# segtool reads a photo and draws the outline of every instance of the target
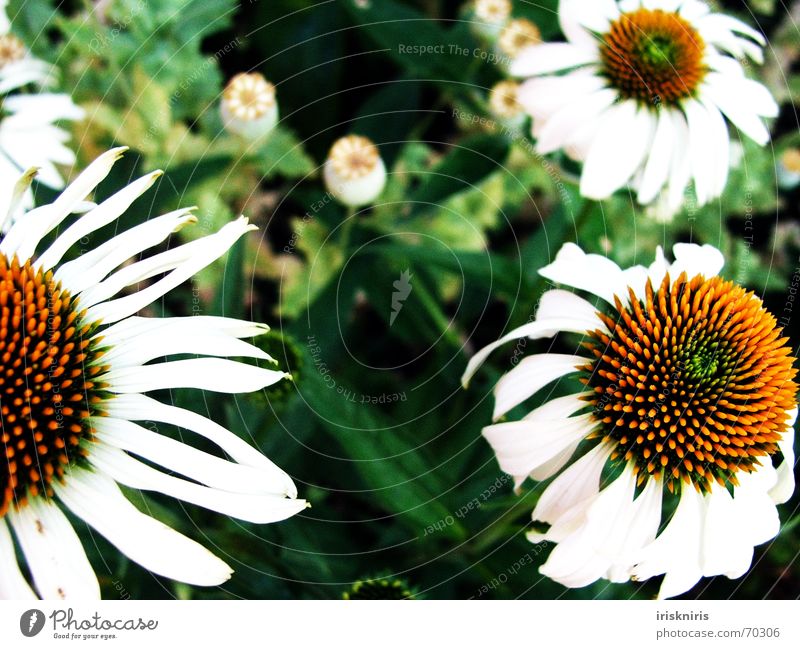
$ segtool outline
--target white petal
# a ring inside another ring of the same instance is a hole
[[[232,572],[229,566],[199,544],[135,508],[123,495],[114,481],[104,476],[79,469],[71,472],[66,485],[56,484],[56,490],[60,499],[76,515],[88,523],[125,555],[148,570],[165,577],[200,586],[214,586],[228,580]]]
[[[256,468],[227,461],[199,450],[126,420],[107,417],[93,417],[90,421],[99,438],[105,443],[127,451],[158,465],[208,486],[233,492],[243,493],[284,495],[282,481],[272,481],[269,473],[260,471]]]
[[[590,146],[581,177],[580,191],[583,195],[598,200],[606,199],[627,183],[639,168],[650,146],[657,121],[648,110],[638,108],[634,101],[624,101],[606,112],[594,142]]]
[[[526,77],[545,74],[591,63],[596,60],[596,54],[591,50],[579,47],[569,43],[547,43],[536,45],[525,48],[511,63],[510,72],[513,76]]]
[[[648,204],[654,200],[668,179],[674,144],[674,135],[673,120],[669,113],[669,109],[662,108],[659,112],[658,122],[642,178],[638,190],[638,201],[642,204]]]
[[[713,484],[711,492],[706,498],[707,508],[703,538],[703,546],[702,563],[704,576],[725,575],[733,579],[741,577],[751,565],[753,553],[753,544],[749,543],[742,533],[742,527],[749,525],[749,521],[744,521],[738,518],[733,499],[725,488]]]
[[[100,442],[93,444],[90,460],[94,466],[120,483],[132,488],[157,491],[181,500],[239,519],[260,524],[276,522],[291,517],[306,508],[306,501],[271,495],[233,493],[207,487],[183,480],[163,473],[137,460],[123,452]]]
[[[555,260],[539,270],[539,274],[556,283],[587,291],[603,299],[613,305],[615,294],[625,301],[628,293],[628,283],[623,272],[616,263],[600,255],[586,253],[579,247],[572,243],[565,243],[557,254]]]
[[[15,223],[0,244],[0,251],[8,257],[17,254],[20,259],[27,259],[31,257],[42,238],[58,225],[84,201],[90,193],[109,173],[113,165],[128,148],[120,147],[106,152],[93,161],[59,196],[52,204],[42,206],[27,213],[25,219],[20,219]]]
[[[724,142],[724,148],[721,148],[719,138],[715,137],[718,132],[718,126],[711,111],[697,101],[689,99],[683,105],[689,128],[689,154],[691,158],[692,173],[699,205],[703,205],[714,197],[719,175],[718,167],[723,164],[726,170],[729,163],[727,132]],[[717,116],[721,119],[717,110]]]
[[[515,488],[535,469],[562,453],[565,449],[588,436],[596,424],[588,414],[559,420],[541,421],[529,421],[525,420],[496,424],[483,428],[483,434],[494,451],[501,469],[518,479]]]
[[[521,360],[517,366],[505,374],[498,382],[495,388],[495,405],[493,419],[496,420],[507,412],[527,399],[540,389],[549,383],[564,376],[578,371],[578,367],[586,364],[588,360],[579,356],[547,353],[527,356]]]
[[[689,147],[689,131],[686,119],[680,111],[668,111],[673,122],[674,140],[673,152],[670,169],[667,203],[670,210],[674,213],[683,205],[686,189],[691,177],[692,168]]]
[[[533,521],[540,521],[555,526],[563,515],[568,511],[594,498],[599,492],[599,487],[602,471],[613,449],[612,444],[598,444],[562,472],[542,493],[532,514]],[[548,535],[549,540],[560,541],[560,538],[552,538]]]
[[[702,560],[701,553],[706,503],[702,497],[688,484],[681,491],[680,501],[669,523],[655,541],[644,548],[633,571],[635,578],[642,580],[661,574],[665,574],[659,594],[659,598],[667,598],[679,595],[692,588],[702,578]]]
[[[201,244],[191,249],[197,253],[179,265],[164,277],[153,284],[135,293],[106,302],[96,304],[88,309],[86,317],[89,320],[99,320],[106,323],[115,322],[137,312],[194,275],[224,254],[241,236],[255,227],[248,225],[246,218],[241,218],[226,225],[217,232],[193,243]],[[125,286],[124,282],[131,279],[123,269],[100,284],[95,290],[106,291],[106,281],[109,287],[116,288]],[[146,274],[154,270],[149,265],[144,276],[152,276]],[[132,282],[138,281],[133,277]]]
[[[184,387],[208,390],[225,393],[252,392],[271,385],[284,378],[291,378],[287,373],[265,369],[226,359],[210,358],[193,359],[164,362],[145,366],[113,368],[106,374],[98,377],[100,381],[108,382],[110,391],[120,393],[140,393],[154,390]]]
[[[718,276],[724,264],[724,257],[718,249],[708,244],[700,246],[696,244],[678,243],[673,246],[673,255],[675,259],[669,269],[670,276],[673,281],[679,277],[684,271],[690,279],[698,274],[708,278]]]
[[[241,338],[249,338],[261,335],[269,331],[269,327],[264,324],[220,316],[209,316],[198,315],[194,316],[153,318],[133,316],[120,321],[113,325],[102,330],[101,337],[106,340],[119,344],[126,340],[143,335],[152,335],[163,329],[170,329],[174,327],[182,327],[189,331],[195,328],[213,330],[217,333]]]
[[[142,251],[164,242],[173,233],[178,232],[185,224],[197,222],[190,209],[177,210],[150,220],[112,238],[96,248],[81,255],[75,259],[60,265],[55,272],[55,280],[63,282],[73,293],[77,294],[101,281],[113,270]]]
[[[605,576],[610,581],[620,583],[630,580],[633,568],[642,549],[655,539],[660,523],[662,511],[662,498],[663,486],[661,482],[651,478],[647,482],[642,492],[634,502],[628,523],[628,530],[622,543],[618,549],[613,562]]]
[[[592,93],[579,97],[555,113],[546,121],[538,132],[536,147],[539,154],[547,154],[564,147],[574,136],[577,131],[588,123],[598,119],[617,99],[616,91],[605,88]]]
[[[527,113],[533,117],[535,126],[538,120],[546,120],[557,111],[574,101],[592,94],[606,86],[605,80],[592,69],[581,69],[559,76],[547,76],[529,79],[521,84],[517,94],[517,99]]]
[[[769,494],[770,490],[775,486],[777,479],[776,471],[771,464],[769,458],[765,458],[763,466],[751,473],[741,475],[739,479],[739,485],[734,489],[733,500],[738,520],[748,522],[740,527],[740,535],[751,545],[759,545],[767,542],[778,534],[780,527],[780,522],[776,506]]]
[[[80,218],[62,233],[55,241],[36,261],[37,266],[47,270],[53,268],[63,257],[71,246],[87,235],[101,228],[115,220],[128,209],[135,199],[139,197],[153,185],[163,172],[157,171],[138,179],[110,197]]]
[[[783,462],[777,467],[777,481],[775,486],[771,489],[770,494],[776,504],[782,504],[788,501],[794,493],[795,487],[794,472],[795,464],[794,441],[795,435],[794,428],[794,424],[797,418],[798,410],[796,406],[790,414],[787,430],[783,433],[779,446],[780,450],[784,457]]]
[[[718,73],[709,73],[706,78],[703,94],[713,101],[731,122],[741,131],[757,143],[763,146],[770,140],[770,134],[761,117],[744,101],[742,96],[736,91],[737,86],[731,84]]]
[[[35,587],[42,599],[72,599],[83,600],[100,598],[99,584],[78,537],[65,515],[55,504],[45,502],[39,498],[32,498],[22,510],[9,512],[8,516],[31,571]]]
[[[161,422],[194,432],[214,443],[238,463],[256,468],[273,482],[283,487],[275,490],[292,498],[297,497],[297,490],[290,477],[265,456],[242,439],[210,419],[193,412],[162,403],[144,395],[137,394],[117,395],[104,405],[108,416],[137,421],[146,421]]]
[[[16,557],[13,541],[4,520],[0,517],[0,600],[25,600],[36,599],[36,596],[21,573]]]
[[[462,377],[462,384],[465,388],[477,370],[494,350],[511,341],[524,337],[535,339],[555,336],[559,331],[581,333],[606,328],[596,315],[596,310],[590,303],[567,291],[559,290],[552,290],[544,293],[541,299],[535,320],[513,330],[498,340],[483,348],[471,358]]]

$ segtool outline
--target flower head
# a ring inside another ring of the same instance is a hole
[[[156,574],[198,585],[216,585],[230,577],[231,569],[202,546],[138,510],[124,496],[117,485],[166,494],[230,516],[261,524],[281,520],[305,508],[290,478],[245,441],[204,416],[148,397],[150,391],[177,388],[193,388],[231,393],[259,390],[284,378],[284,373],[224,358],[231,357],[271,360],[267,354],[242,339],[261,335],[267,327],[255,323],[208,316],[149,318],[134,315],[225,253],[250,227],[242,217],[213,235],[128,263],[194,220],[190,210],[178,210],[142,223],[65,262],[72,246],[114,221],[160,177],[160,171],[143,176],[85,213],[54,237],[45,239],[87,200],[123,151],[117,148],[97,158],[53,203],[27,212],[14,223],[0,243],[0,492],[0,597],[31,598],[35,593],[17,565],[15,544],[25,557],[36,593],[43,598],[83,598],[99,596],[98,582],[64,509],[87,523],[130,558]],[[181,427],[208,440],[233,459],[223,459],[135,422]],[[188,359],[159,361],[172,355],[191,355]]]
[[[567,42],[538,45],[521,52],[510,68],[516,76],[533,77],[523,84],[519,99],[531,116],[538,149],[542,154],[561,149],[584,165],[581,178],[581,192],[590,198],[603,199],[626,185],[633,187],[641,204],[653,203],[663,191],[672,214],[682,205],[685,190],[692,180],[700,206],[719,196],[725,187],[729,168],[730,136],[725,118],[750,138],[763,145],[770,139],[762,118],[776,117],[779,108],[766,87],[746,77],[741,63],[733,57],[747,56],[761,62],[764,36],[732,17],[711,13],[707,5],[699,0],[560,0],[559,17]]]
[[[255,73],[241,73],[234,76],[229,82],[223,92],[220,108],[223,121],[228,130],[249,140],[255,140],[268,134],[278,122],[278,108],[274,85],[265,79],[261,73]]]
[[[659,248],[652,266],[623,270],[604,257],[587,254],[568,243],[541,273],[545,278],[602,298],[597,307],[576,294],[559,289],[544,293],[536,319],[475,354],[464,377],[466,382],[493,349],[517,337],[544,338],[562,331],[583,335],[584,354],[543,354],[528,356],[498,381],[494,419],[499,419],[553,381],[572,374],[584,384],[585,391],[550,400],[520,420],[495,424],[483,429],[503,470],[513,475],[518,488],[528,476],[541,481],[557,476],[542,494],[533,513],[533,521],[550,528],[529,533],[530,540],[558,543],[541,572],[569,587],[580,587],[602,578],[620,582],[665,574],[660,593],[666,598],[687,591],[703,576],[740,576],[749,568],[754,546],[776,536],[779,524],[775,505],[786,501],[794,490],[793,425],[797,415],[797,388],[791,348],[774,318],[755,294],[717,276],[723,265],[722,255],[711,246],[675,245],[675,261],[669,265]],[[679,498],[674,514],[668,520],[666,502],[672,493]]]
[[[366,137],[355,135],[348,135],[337,140],[331,148],[324,166],[324,178],[327,189],[333,196],[346,205],[357,207],[373,202],[381,193],[386,183],[386,169],[377,147]]]

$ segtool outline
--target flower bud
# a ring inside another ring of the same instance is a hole
[[[346,206],[357,207],[373,202],[380,194],[386,184],[386,169],[376,146],[366,136],[348,135],[336,141],[332,147],[325,162],[323,174],[326,187],[331,194]]]
[[[492,40],[496,39],[506,21],[507,22],[511,15],[512,5],[510,0],[476,0],[474,4],[473,17],[474,15],[472,26],[475,32],[482,36]]]
[[[275,87],[260,74],[261,73],[239,73],[230,80],[223,93],[220,109],[223,122],[227,130],[248,140],[255,140],[268,134],[275,126],[278,120],[278,107],[275,94]]]
[[[521,51],[528,47],[541,43],[541,33],[538,27],[532,21],[525,19],[516,19],[509,22],[502,30],[498,42],[498,47],[503,54],[513,59],[518,56]]]
[[[521,105],[518,100],[519,83],[511,80],[504,80],[496,84],[491,88],[489,96],[489,106],[492,113],[499,118],[508,124],[519,125],[525,120],[525,114]]]

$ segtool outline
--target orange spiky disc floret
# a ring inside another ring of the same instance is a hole
[[[83,459],[86,445],[94,436],[86,418],[100,414],[104,386],[94,378],[108,369],[97,362],[103,352],[90,338],[97,325],[83,323],[85,311],[80,313],[78,301],[53,280],[52,272],[35,271],[28,262],[21,266],[15,257],[10,261],[0,254],[0,424],[0,445],[5,459],[0,464],[0,519],[12,505],[19,509],[31,497],[42,495],[52,496],[52,480],[63,478],[66,468]]]
[[[611,458],[634,465],[641,483],[649,476],[662,477],[670,491],[685,481],[705,492],[714,480],[724,485],[737,485],[737,471],[750,472],[778,450],[777,443],[787,428],[788,412],[797,404],[792,352],[773,317],[753,293],[718,277],[707,279],[699,275],[689,280],[684,272],[673,284],[667,275],[657,292],[648,280],[644,302],[630,290],[630,308],[617,299],[615,314],[599,314],[610,333],[590,331],[591,342],[585,343],[597,360],[581,369],[588,374],[581,380],[592,389],[593,417],[600,423],[599,434],[617,446]]]
[[[693,96],[708,70],[703,61],[705,45],[697,30],[677,13],[642,8],[622,15],[611,24],[608,32],[601,37],[600,55],[602,63],[603,74],[624,99],[635,99],[644,105],[655,107],[662,103],[674,104],[683,99]]]

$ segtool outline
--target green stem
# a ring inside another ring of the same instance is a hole
[[[460,347],[461,343],[458,336],[452,328],[452,324],[441,310],[438,302],[431,294],[421,279],[417,279],[414,284],[414,289],[420,302],[436,327],[441,329],[443,337],[449,342],[455,346]]]
[[[354,207],[348,207],[346,213],[344,221],[341,227],[339,238],[339,245],[342,252],[345,256],[349,248],[352,231],[355,223],[357,219],[356,215],[356,211]]]

